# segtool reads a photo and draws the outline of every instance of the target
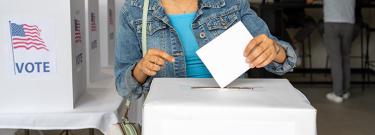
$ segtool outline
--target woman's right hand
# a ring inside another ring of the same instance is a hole
[[[133,75],[138,82],[142,84],[144,83],[147,78],[147,77],[156,75],[158,71],[160,71],[165,62],[175,62],[175,58],[167,53],[161,50],[152,48],[154,49],[149,49],[144,57],[138,63],[133,71]]]

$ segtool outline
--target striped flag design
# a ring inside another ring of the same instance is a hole
[[[31,50],[29,49],[42,50],[49,51],[44,41],[41,37],[41,29],[39,29],[39,27],[35,25],[26,24],[22,24],[10,23],[11,27],[10,26],[11,32],[11,36],[12,44],[14,49],[22,49]]]

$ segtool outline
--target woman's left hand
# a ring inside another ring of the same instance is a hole
[[[263,34],[252,39],[248,45],[247,46],[244,52],[244,57],[246,57],[246,62],[249,63],[251,69],[252,68],[261,68],[266,66],[276,59],[277,57],[277,53],[284,50],[279,50],[282,49],[275,41],[271,39],[267,36]]]

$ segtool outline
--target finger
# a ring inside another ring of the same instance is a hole
[[[146,68],[152,71],[153,71],[157,72],[161,70],[161,67],[160,66],[148,61],[144,64],[146,64]]]
[[[267,57],[269,58],[257,66],[257,68],[261,68],[266,66],[272,62],[274,58],[274,55],[269,56],[271,57]]]
[[[156,74],[156,72],[154,71],[152,71],[146,68],[142,68],[142,72],[148,76],[155,76]]]
[[[271,47],[264,45],[267,43],[262,43],[262,45],[260,45],[255,48],[254,49],[247,57],[247,62],[252,63],[252,61],[253,61],[263,53]]]
[[[263,34],[261,35],[260,35],[251,40],[250,42],[245,49],[244,54],[245,57],[249,55],[252,50],[259,44],[264,41],[267,37]]]
[[[149,61],[160,66],[163,66],[165,64],[165,60],[159,57],[155,56],[149,56],[148,61]]]
[[[259,65],[260,64],[267,60],[271,55],[272,54],[271,52],[271,48],[268,49],[261,54],[258,56],[260,57],[258,57],[253,61],[251,63],[252,67],[258,67]]]
[[[174,57],[163,51],[158,49],[150,49],[149,51],[150,55],[153,55],[158,56],[169,62],[173,62],[175,61]]]

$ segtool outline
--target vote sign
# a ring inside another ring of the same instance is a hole
[[[55,71],[55,61],[56,57],[53,43],[49,42],[53,36],[49,37],[46,35],[44,35],[44,29],[48,33],[52,34],[55,32],[48,32],[48,25],[44,24],[33,24],[27,23],[20,21],[19,22],[15,21],[9,21],[10,41],[11,41],[9,46],[12,48],[12,63],[11,65],[15,75],[32,75],[49,74]]]
[[[60,0],[56,1],[46,0],[34,0],[30,1],[20,0],[0,0],[0,109],[0,113],[13,113],[15,112],[24,113],[68,111],[74,109],[79,99],[86,91],[86,55],[85,8],[85,0]]]

